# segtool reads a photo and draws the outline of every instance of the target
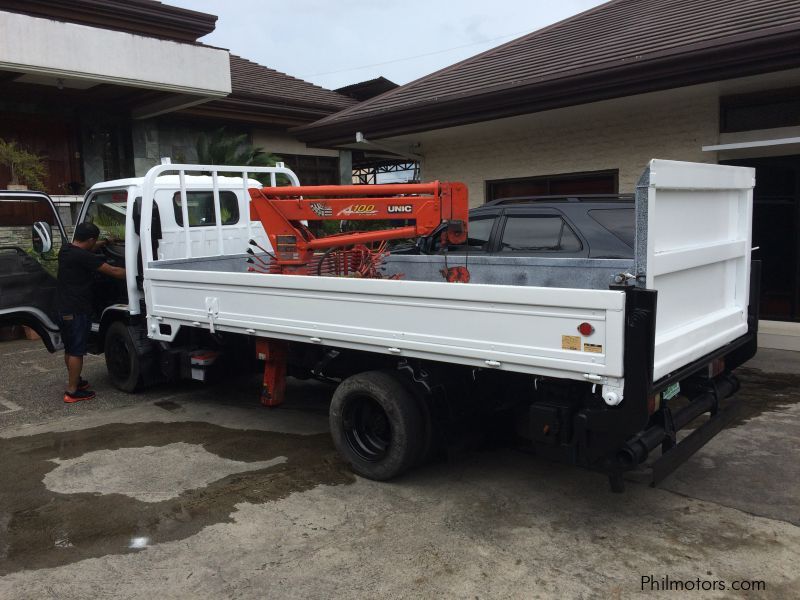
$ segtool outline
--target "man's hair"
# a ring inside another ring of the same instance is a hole
[[[83,242],[93,238],[97,239],[100,235],[100,231],[98,227],[92,223],[84,222],[76,226],[74,234],[74,241]]]

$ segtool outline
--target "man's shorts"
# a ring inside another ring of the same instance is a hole
[[[61,335],[64,345],[65,353],[72,356],[86,356],[88,349],[88,341],[91,325],[91,319],[88,314],[78,313],[62,314],[59,317],[59,323],[61,331]]]

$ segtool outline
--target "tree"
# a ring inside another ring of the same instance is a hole
[[[199,164],[238,166],[273,166],[280,158],[259,148],[253,147],[249,142],[247,134],[228,134],[223,127],[208,134],[202,133],[198,138],[196,147]]]
[[[22,184],[34,189],[44,189],[44,180],[47,175],[47,169],[41,157],[18,146],[14,140],[6,141],[0,138],[0,163],[10,169],[11,175],[10,183],[15,185]]]

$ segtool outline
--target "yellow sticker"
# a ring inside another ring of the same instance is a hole
[[[572,350],[581,351],[581,336],[574,336],[562,335],[562,349],[567,350]]]
[[[584,352],[597,353],[603,353],[603,346],[599,344],[594,344],[584,343],[583,348]]]

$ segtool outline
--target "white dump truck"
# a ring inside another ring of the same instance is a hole
[[[642,464],[653,450],[661,449],[650,470],[656,483],[715,435],[729,420],[736,403],[725,400],[739,388],[732,371],[756,353],[758,264],[751,262],[752,169],[653,159],[643,174],[631,204],[635,241],[630,258],[517,258],[459,253],[385,255],[380,278],[286,274],[267,268],[277,248],[259,220],[251,218],[254,189],[284,185],[299,186],[296,175],[283,167],[225,167],[166,164],[153,167],[145,177],[100,183],[88,191],[77,221],[92,220],[111,241],[106,250],[110,261],[127,266],[127,282],[121,288],[113,281],[97,281],[94,350],[105,354],[111,380],[126,392],[182,377],[205,379],[216,369],[235,377],[231,368],[260,358],[275,369],[276,361],[295,376],[320,378],[337,384],[330,407],[331,434],[338,449],[357,474],[383,481],[426,460],[471,421],[505,417],[510,438],[542,455],[607,472],[614,490],[622,490],[623,473]],[[60,343],[50,304],[53,280],[22,248],[9,246],[0,252],[0,322],[25,323],[39,332],[52,352]],[[44,194],[2,192],[0,202],[40,202],[32,239],[39,256],[52,256],[52,246],[68,241],[56,216],[41,217],[52,204]],[[474,269],[478,263],[493,273],[493,284],[474,278],[444,281],[440,267]],[[706,412],[711,417],[685,437],[679,431]],[[381,186],[364,186],[362,208]],[[26,297],[24,281],[36,282]],[[414,194],[398,195],[411,206]],[[323,202],[315,210],[330,217]]]

